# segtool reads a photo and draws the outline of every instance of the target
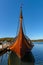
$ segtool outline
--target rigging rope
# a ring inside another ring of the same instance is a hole
[[[26,34],[26,33],[24,21],[23,22],[23,29],[25,36]]]
[[[17,36],[19,29],[19,25],[20,27],[19,22],[18,20],[17,25],[17,29],[16,36]]]

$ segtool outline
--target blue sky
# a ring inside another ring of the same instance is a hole
[[[27,36],[31,39],[43,39],[43,0],[0,0],[0,38],[5,37],[15,37],[16,36],[18,27],[17,28],[18,25],[20,13],[20,4],[23,3],[22,9],[23,13],[23,20],[25,27],[25,32]]]

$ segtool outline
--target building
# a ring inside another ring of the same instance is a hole
[[[2,48],[6,48],[10,46],[12,44],[9,42],[5,42],[7,41],[3,42],[2,46],[4,47]]]

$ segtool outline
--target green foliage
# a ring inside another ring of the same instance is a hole
[[[17,37],[13,38],[14,37],[10,38],[0,38],[0,41],[4,42],[5,41],[11,42],[15,40]],[[33,42],[43,42],[43,39],[39,39],[37,40],[30,40]]]
[[[37,40],[32,40],[32,42],[43,42],[43,39],[39,39]]]
[[[14,40],[14,38],[0,38],[0,41],[4,42],[2,41],[6,41],[10,42]]]

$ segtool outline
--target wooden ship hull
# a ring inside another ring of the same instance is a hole
[[[20,46],[19,45],[15,45],[12,47],[11,45],[10,50],[15,53],[16,53],[16,54],[21,60],[23,58],[26,53],[30,53],[32,49],[34,46],[35,45],[32,45],[27,48],[25,45],[20,48]]]
[[[20,53],[16,55],[20,58],[21,60],[25,55],[26,53],[30,53],[30,51],[31,51],[33,47],[31,49],[27,48],[29,49],[20,49]]]
[[[16,41],[8,48],[12,51],[15,52],[18,57],[21,58],[26,54],[24,53],[26,53],[32,50],[33,46],[34,46],[30,39],[28,40],[25,36],[24,31],[23,33],[22,21],[23,18],[22,13],[22,9],[21,7],[20,16],[20,27],[19,32],[17,36]]]

